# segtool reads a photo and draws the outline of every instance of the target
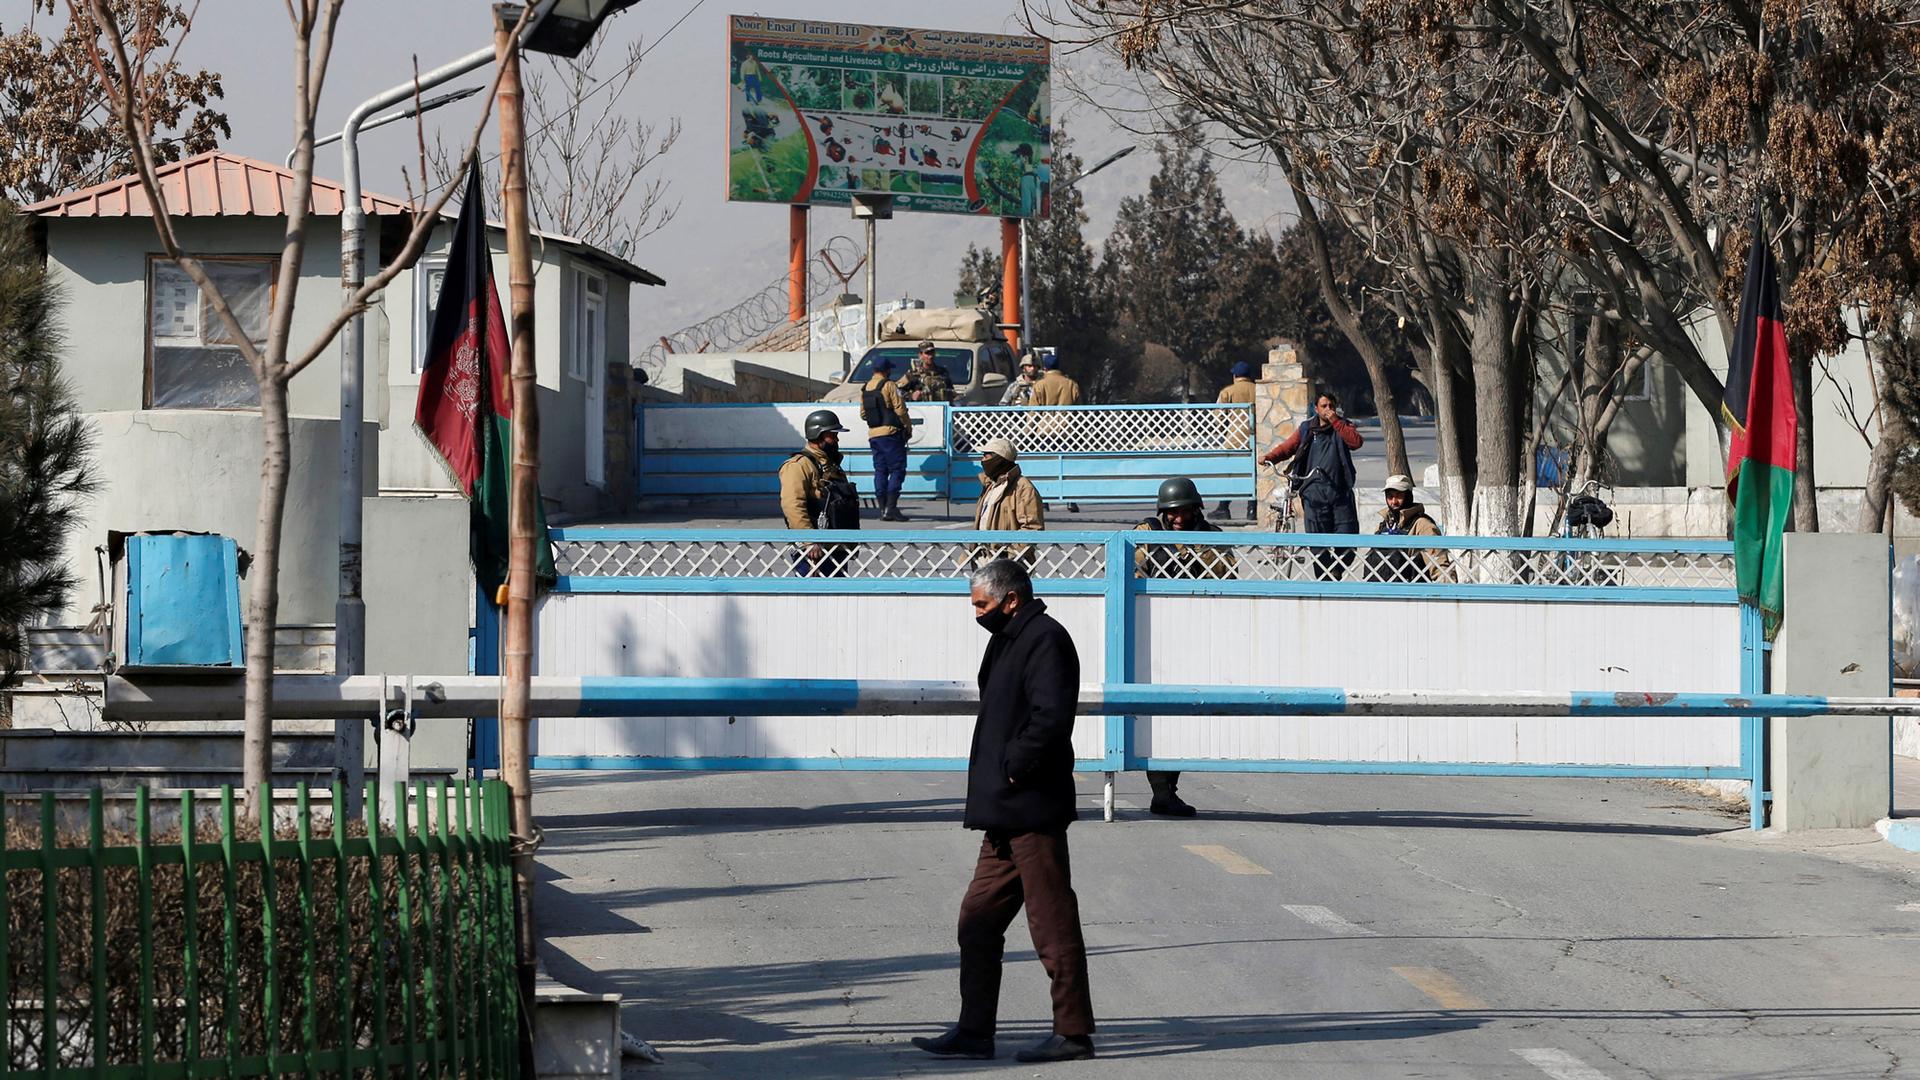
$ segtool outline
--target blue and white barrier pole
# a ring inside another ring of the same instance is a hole
[[[1480,692],[1209,685],[1087,684],[1080,689],[1080,715],[1555,717],[1920,716],[1920,699],[1642,691]],[[979,694],[973,682],[865,680],[534,676],[532,710],[536,717],[871,715],[956,715],[974,712]],[[241,682],[184,683],[125,676],[107,678],[102,709],[108,721],[238,720],[244,713]],[[274,680],[275,717],[282,719],[318,719],[380,712],[391,676],[279,675]],[[492,716],[498,709],[499,677],[466,675],[414,676],[414,715],[426,718]]]

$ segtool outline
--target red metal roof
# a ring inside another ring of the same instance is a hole
[[[230,216],[283,216],[293,194],[293,171],[273,164],[216,150],[159,167],[155,172],[170,212],[175,216],[207,217]],[[136,175],[129,176],[65,194],[25,207],[25,212],[48,217],[151,217],[151,208]],[[317,177],[313,178],[311,213],[317,216],[339,216],[345,193],[340,185]],[[363,210],[370,215],[410,214],[410,206],[398,200],[363,192]]]

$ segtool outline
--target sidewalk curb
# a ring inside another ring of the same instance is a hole
[[[1888,818],[1879,820],[1875,825],[1876,831],[1888,842],[1905,851],[1920,853],[1920,818]]]

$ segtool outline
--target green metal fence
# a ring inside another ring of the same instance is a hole
[[[0,929],[0,1003],[4,1003],[5,1077],[96,1078],[267,1075],[516,1077],[521,1019],[515,973],[507,789],[498,781],[394,788],[394,824],[380,826],[377,790],[369,784],[364,819],[349,819],[343,786],[278,801],[262,791],[264,829],[236,820],[234,791],[224,789],[216,805],[185,792],[176,803],[138,792],[129,807],[91,792],[84,805],[49,794],[0,800]]]

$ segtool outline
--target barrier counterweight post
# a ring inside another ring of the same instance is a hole
[[[1766,751],[1767,718],[1763,716],[1742,717],[1741,740],[1742,765],[1747,777],[1751,829],[1763,829],[1767,824]],[[1742,604],[1740,614],[1741,648],[1741,690],[1743,694],[1756,695],[1766,693],[1766,657],[1762,615],[1758,608],[1750,604]]]
[[[1133,675],[1133,611],[1131,549],[1126,532],[1117,532],[1105,540],[1104,604],[1106,608],[1103,663],[1106,683],[1131,683]],[[1114,820],[1114,786],[1117,772],[1125,768],[1127,763],[1128,717],[1108,715],[1103,718],[1104,821]]]

